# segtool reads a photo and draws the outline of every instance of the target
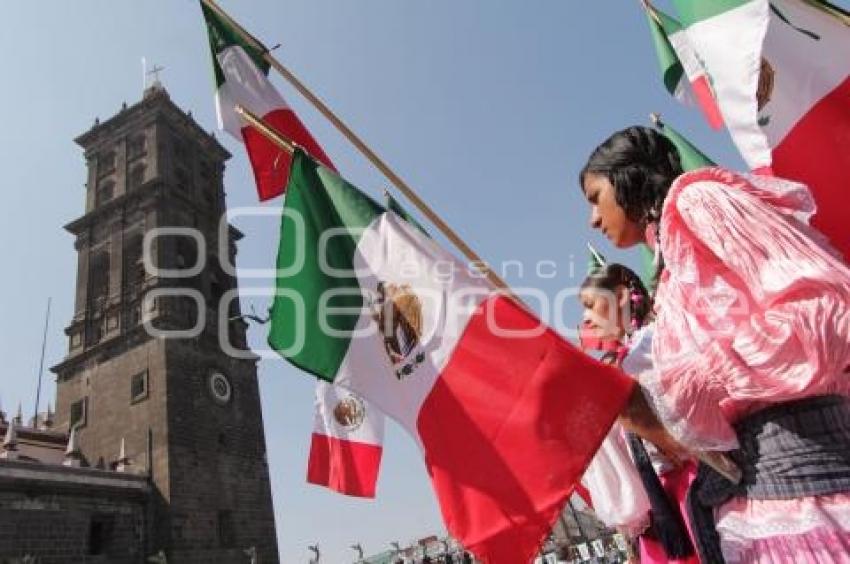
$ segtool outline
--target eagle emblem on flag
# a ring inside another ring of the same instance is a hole
[[[385,351],[395,370],[396,377],[401,380],[413,373],[416,367],[425,360],[425,355],[419,347],[422,331],[422,301],[408,284],[394,284],[381,281],[377,283],[376,293],[377,297],[372,306],[372,315],[382,336]]]
[[[348,431],[354,431],[362,424],[366,416],[366,410],[364,402],[358,397],[350,394],[349,396],[339,401],[333,409],[333,413],[334,419],[337,423]]]

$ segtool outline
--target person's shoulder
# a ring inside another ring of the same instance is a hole
[[[704,167],[688,171],[676,178],[671,186],[665,201],[665,206],[675,205],[676,202],[688,188],[704,183],[715,183],[730,186],[742,186],[749,183],[744,176],[725,168],[717,166],[710,167]]]
[[[816,208],[812,194],[806,186],[798,182],[770,175],[737,172],[721,167],[714,166],[697,169],[680,175],[672,184],[665,201],[662,215],[673,216],[676,212],[692,210],[696,214],[710,202],[722,200],[746,200],[768,205],[784,215],[793,216],[804,224],[808,223]]]

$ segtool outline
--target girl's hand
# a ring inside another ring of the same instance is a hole
[[[681,466],[687,459],[692,458],[692,454],[672,437],[653,412],[645,398],[641,387],[636,385],[626,406],[620,416],[620,421],[623,427],[654,444],[669,460],[675,466]]]

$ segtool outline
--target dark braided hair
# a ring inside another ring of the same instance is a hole
[[[579,176],[580,185],[584,186],[587,174],[596,174],[606,177],[614,187],[617,204],[624,209],[627,216],[632,221],[645,224],[657,222],[660,218],[661,207],[672,183],[683,171],[678,150],[668,138],[653,128],[632,126],[614,134],[596,148],[590,156]]]
[[[628,314],[634,330],[647,324],[652,308],[652,301],[649,293],[637,274],[626,266],[611,262],[588,275],[581,286],[581,290],[590,289],[602,289],[615,293],[618,287],[623,286],[628,289],[630,296]]]

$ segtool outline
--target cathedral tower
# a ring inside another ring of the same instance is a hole
[[[189,115],[178,108],[158,82],[146,91],[142,101],[95,125],[75,140],[83,148],[87,167],[85,214],[65,227],[74,237],[78,260],[74,315],[66,330],[69,341],[68,356],[53,369],[57,376],[56,426],[61,429],[75,428],[81,453],[87,464],[149,475],[155,492],[146,533],[150,554],[163,550],[171,562],[243,562],[253,546],[262,562],[277,562],[277,547],[255,358],[246,348],[246,326],[240,316],[238,299],[231,299],[238,284],[233,269],[239,232],[224,221],[223,171],[229,153]]]

